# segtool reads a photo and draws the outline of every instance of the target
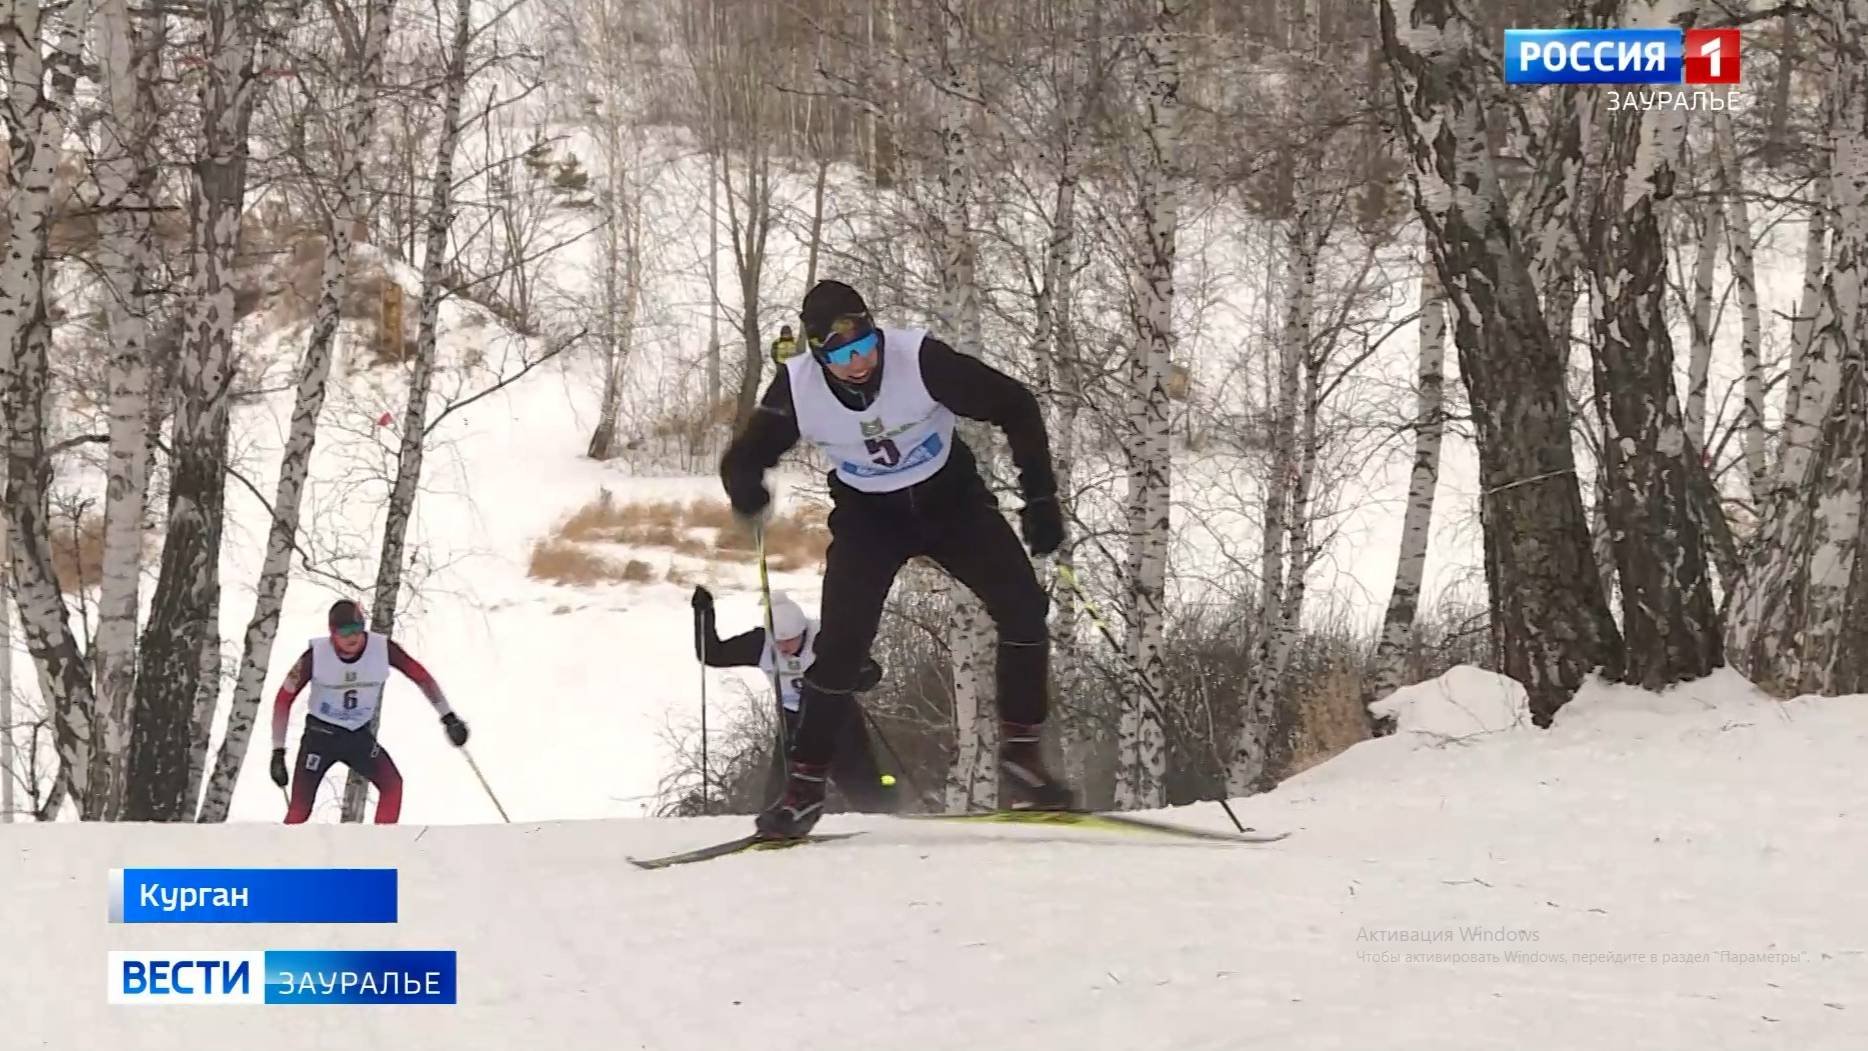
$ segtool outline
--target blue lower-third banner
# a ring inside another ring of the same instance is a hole
[[[109,871],[108,916],[112,923],[141,924],[268,924],[291,923],[326,924],[392,924],[398,921],[398,877],[394,868],[124,868]]]
[[[408,1004],[456,1005],[456,952],[452,950],[340,950],[268,950],[261,952],[166,950],[113,951],[109,955],[109,1004],[203,1005],[222,1004],[332,1006]]]

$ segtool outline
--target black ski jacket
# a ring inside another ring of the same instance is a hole
[[[1028,502],[1055,494],[1055,477],[1044,419],[1035,396],[1026,386],[982,361],[930,336],[923,339],[920,356],[923,382],[934,399],[959,416],[995,425],[1005,433],[1024,499]],[[763,477],[800,439],[787,370],[781,368],[763,395],[750,420],[722,457],[720,474],[728,494],[751,492],[763,483]],[[971,499],[990,498],[972,451],[956,433],[950,458],[935,475],[898,492],[869,494],[852,489],[830,472],[831,494],[840,503],[854,501],[920,517],[934,517]],[[832,380],[830,388],[840,401],[853,410],[863,407],[864,395]],[[868,385],[872,393],[889,364],[885,343],[876,377]]]
[[[702,628],[696,639],[696,655],[706,666],[719,668],[740,667],[757,667],[764,652],[767,634],[763,627],[756,627],[724,640],[718,636],[714,610],[708,606],[700,612]],[[878,685],[884,676],[883,669],[873,658],[867,658],[864,663],[857,680],[857,692],[864,692]]]

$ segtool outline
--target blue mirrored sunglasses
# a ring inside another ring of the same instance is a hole
[[[826,350],[820,349],[821,356],[827,363],[840,366],[849,364],[855,356],[865,356],[874,351],[879,341],[878,334],[872,330],[864,335],[850,342]]]

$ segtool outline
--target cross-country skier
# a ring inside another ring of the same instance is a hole
[[[366,777],[380,792],[374,822],[385,825],[398,822],[403,780],[390,754],[380,745],[369,724],[380,707],[391,669],[400,671],[419,686],[439,715],[450,740],[458,747],[468,742],[468,726],[452,711],[438,683],[424,667],[387,636],[368,631],[363,613],[355,601],[341,600],[329,607],[327,636],[312,639],[280,687],[275,700],[272,725],[271,780],[280,787],[286,787],[285,737],[291,708],[300,691],[311,687],[285,824],[306,822],[324,775],[338,761]]]
[[[791,325],[784,325],[778,338],[773,341],[770,348],[770,355],[775,365],[782,366],[797,353],[796,341]]]
[[[697,657],[709,667],[758,667],[769,677],[777,677],[781,699],[779,714],[785,725],[785,741],[798,734],[803,675],[816,659],[812,648],[819,633],[819,624],[809,619],[797,603],[782,593],[773,593],[771,607],[772,632],[778,639],[776,646],[767,644],[767,629],[762,625],[722,641],[717,634],[713,595],[704,585],[695,589],[691,601],[698,622]],[[895,812],[900,806],[893,776],[885,778],[876,760],[869,736],[859,712],[857,718],[845,720],[829,774],[851,806],[866,813]],[[776,751],[764,799],[777,798],[786,782],[786,757]],[[858,677],[854,692],[866,692],[880,683],[884,672],[874,659],[866,660]]]
[[[995,424],[1005,433],[1019,475],[1024,539],[1034,556],[1053,553],[1063,541],[1063,523],[1043,418],[1034,395],[1019,382],[915,328],[877,328],[860,293],[842,282],[821,281],[807,293],[800,310],[810,354],[793,357],[765,390],[757,410],[722,457],[721,480],[737,515],[758,520],[769,515],[771,498],[763,477],[802,436],[814,442],[837,464],[828,476],[833,503],[816,659],[804,675],[798,733],[792,739],[786,792],[755,821],[760,834],[782,839],[807,834],[822,814],[826,772],[854,707],[851,697],[894,579],[909,558],[927,556],[979,597],[997,627],[996,696],[1001,722],[1000,763],[1019,806],[1050,809],[1073,808],[1076,793],[1046,769],[1039,748],[1049,700],[1048,600],[1027,557],[978,471],[973,454],[955,433],[956,415]]]

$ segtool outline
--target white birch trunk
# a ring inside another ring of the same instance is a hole
[[[1827,191],[1828,179],[1818,179],[1820,193],[1807,219],[1803,266],[1803,282],[1797,311],[1792,323],[1791,358],[1787,373],[1785,395],[1785,430],[1779,455],[1780,466],[1789,448],[1789,425],[1800,403],[1809,365],[1808,357],[1815,316],[1822,292],[1827,265],[1830,197]],[[1780,478],[1790,469],[1785,464],[1776,477]]]
[[[1165,804],[1166,745],[1163,715],[1155,702],[1162,694],[1166,572],[1171,525],[1171,407],[1166,385],[1174,344],[1175,269],[1181,184],[1180,102],[1182,0],[1157,0],[1140,52],[1140,83],[1146,139],[1142,184],[1140,254],[1132,280],[1137,312],[1137,337],[1127,364],[1128,411],[1127,582],[1129,696],[1125,698],[1119,743],[1115,802],[1118,809],[1151,808]]]
[[[1764,426],[1765,399],[1761,349],[1761,320],[1755,261],[1755,240],[1729,112],[1721,111],[1713,114],[1715,138],[1714,154],[1719,170],[1718,180],[1726,242],[1738,296],[1741,319],[1741,363],[1744,391],[1741,444],[1749,493],[1754,507],[1761,507],[1769,488]]]
[[[707,112],[706,138],[708,149],[708,231],[709,342],[707,356],[705,417],[711,421],[723,394],[723,385],[720,328],[719,252],[718,248],[721,147],[722,134],[718,90],[722,70],[717,45],[708,52],[712,56],[706,76]],[[717,39],[718,17],[715,0],[708,0],[707,7],[709,40]]]
[[[627,30],[616,22],[617,9],[611,2],[598,3],[595,80],[604,102],[597,131],[603,160],[606,190],[602,198],[604,211],[600,241],[603,250],[601,331],[604,376],[598,423],[587,448],[588,457],[605,461],[619,454],[622,444],[619,433],[626,369],[632,341],[635,309],[639,293],[639,208],[629,180],[629,166],[638,156],[627,137],[621,108],[626,102],[629,85],[623,65],[627,60]]]
[[[1828,141],[1822,151],[1829,163],[1829,171],[1816,179],[1819,192],[1806,239],[1804,283],[1798,315],[1792,326],[1792,354],[1777,467],[1772,480],[1772,498],[1794,502],[1821,440],[1823,424],[1840,385],[1840,360],[1818,334],[1818,316],[1833,275],[1824,241],[1835,240],[1837,251],[1848,232],[1840,222],[1832,232],[1827,228],[1831,214],[1840,215],[1839,159],[1832,150],[1843,121],[1839,94],[1846,82],[1845,66],[1854,60],[1831,55],[1826,57]]]
[[[59,783],[80,807],[89,795],[89,751],[95,707],[90,673],[71,629],[67,608],[55,577],[46,514],[51,471],[45,448],[45,430],[51,409],[46,288],[52,189],[62,126],[60,111],[69,91],[56,98],[46,92],[48,45],[69,62],[75,55],[78,30],[87,16],[81,5],[69,23],[47,27],[39,2],[12,0],[0,9],[0,51],[8,87],[0,108],[8,138],[10,190],[6,203],[7,248],[0,262],[0,426],[8,461],[4,500],[14,594],[27,647],[34,660],[43,697],[52,711]]]
[[[471,39],[472,0],[457,0],[452,41],[445,81],[442,122],[432,174],[422,266],[422,288],[417,343],[402,422],[402,436],[380,550],[370,619],[372,630],[393,636],[404,566],[406,538],[419,488],[425,445],[428,404],[435,365],[439,306],[446,291],[443,283],[447,249],[453,220],[454,165],[462,128],[462,107],[468,80],[468,50]],[[367,779],[353,772],[348,777],[343,799],[342,821],[361,822],[369,785]]]
[[[1380,700],[1405,684],[1407,653],[1418,607],[1430,537],[1444,429],[1445,293],[1430,257],[1423,264],[1421,284],[1421,315],[1418,333],[1418,386],[1415,424],[1416,446],[1395,574],[1374,659],[1374,685],[1368,701]]]
[[[1070,505],[1074,490],[1075,432],[1083,398],[1081,374],[1073,332],[1074,271],[1077,251],[1075,234],[1077,189],[1081,174],[1081,130],[1084,125],[1077,107],[1084,105],[1073,59],[1067,56],[1069,90],[1061,104],[1066,107],[1051,225],[1045,255],[1042,285],[1035,305],[1037,334],[1034,355],[1047,377],[1051,395],[1043,399],[1048,409],[1057,492],[1065,507]],[[1074,665],[1079,617],[1077,595],[1066,593],[1057,605],[1052,630],[1053,668]],[[1068,530],[1054,558],[1058,564],[1076,566],[1076,548],[1072,531]]]
[[[1287,265],[1285,316],[1279,343],[1276,400],[1272,408],[1271,460],[1265,483],[1266,505],[1261,538],[1261,574],[1259,622],[1241,726],[1228,772],[1228,791],[1236,796],[1270,788],[1266,780],[1274,765],[1283,669],[1297,626],[1292,617],[1291,583],[1302,580],[1301,539],[1307,532],[1300,460],[1305,446],[1299,434],[1299,417],[1307,416],[1300,388],[1306,375],[1313,320],[1319,243],[1308,228],[1310,214],[1307,200],[1296,204],[1297,214],[1286,222],[1284,239]]]
[[[979,657],[970,621],[957,611],[948,619],[947,632],[953,678],[953,699],[956,739],[955,756],[945,778],[945,810],[951,813],[965,812],[973,808],[973,794],[978,768],[990,760],[975,729],[983,705],[978,689],[980,679],[975,670]],[[963,589],[944,578],[930,580],[929,593],[938,596],[944,593],[951,599]],[[911,563],[909,574],[920,573]]]
[[[124,0],[102,0],[98,29],[109,104],[109,117],[99,122],[100,146],[96,170],[101,206],[106,209],[101,270],[110,294],[106,311],[112,345],[107,380],[109,392],[109,459],[97,632],[91,657],[96,679],[98,717],[91,758],[92,791],[84,802],[87,819],[115,819],[122,811],[123,766],[128,746],[136,663],[135,646],[140,607],[143,531],[148,486],[151,365],[147,357],[150,332],[148,284],[155,261],[150,210],[156,173],[150,152],[157,114],[153,91],[159,48],[164,37],[159,19],[153,32],[142,32]]]
[[[981,625],[986,615],[961,585],[955,584],[948,589],[955,608],[948,625],[952,662],[958,748],[954,765],[949,773],[947,805],[950,812],[997,808],[999,776],[996,759],[997,723],[993,686],[994,649],[990,644],[989,625]]]
[[[941,316],[961,353],[982,354],[982,324],[975,268],[976,251],[971,226],[974,194],[971,119],[977,90],[966,59],[968,0],[949,0],[941,5],[941,69],[945,94],[941,101],[941,241],[943,297]],[[973,808],[997,807],[999,779],[996,755],[998,733],[996,672],[998,649],[990,618],[978,598],[962,585],[951,588],[952,611],[948,627],[956,702],[956,767],[948,783],[961,786]],[[993,436],[968,421],[959,430],[985,466],[990,464]],[[971,717],[963,720],[957,715],[963,706]]]
[[[1837,227],[1826,285],[1812,339],[1829,346],[1828,355],[1839,362],[1838,389],[1821,436],[1828,462],[1820,476],[1805,479],[1805,489],[1814,494],[1808,608],[1802,649],[1805,682],[1816,692],[1834,693],[1837,666],[1846,660],[1841,648],[1860,644],[1860,639],[1845,643],[1842,628],[1849,618],[1848,591],[1860,540],[1865,447],[1868,443],[1868,71],[1849,48],[1837,57],[1842,81],[1833,102],[1838,111],[1831,140],[1831,187]],[[1831,0],[1829,7],[1837,30],[1853,45],[1868,35],[1868,0]]]
[[[5,523],[0,523],[0,823],[12,823],[15,804],[16,753],[13,732],[13,674],[12,599],[9,538],[10,530]],[[5,492],[8,457],[0,449],[0,494]],[[5,445],[4,436],[0,434],[0,446]]]
[[[1613,206],[1599,210],[1590,233],[1596,295],[1591,299],[1596,342],[1594,361],[1609,486],[1607,508],[1615,552],[1627,660],[1619,678],[1651,690],[1702,677],[1724,663],[1723,634],[1712,593],[1708,538],[1714,527],[1696,493],[1706,471],[1697,444],[1690,439],[1675,384],[1674,353],[1665,310],[1666,260],[1662,249],[1685,130],[1684,110],[1619,111],[1608,121],[1608,175],[1604,193]],[[1691,7],[1691,0],[1649,0],[1633,16],[1647,27],[1672,25]]]
[[[1863,486],[1863,443],[1868,434],[1868,315],[1864,284],[1868,279],[1868,70],[1845,53],[1831,56],[1830,194],[1835,216],[1832,251],[1811,324],[1805,368],[1792,417],[1786,421],[1784,445],[1759,543],[1733,597],[1730,632],[1734,646],[1743,649],[1750,677],[1785,693],[1832,692],[1840,669],[1854,680],[1862,665],[1845,643],[1844,627],[1859,626],[1862,588],[1851,587],[1859,541]],[[1868,26],[1868,0],[1831,0],[1828,13],[1848,40],[1859,40]]]
[[[213,0],[206,8],[203,140],[196,164],[192,222],[193,271],[184,306],[186,332],[178,372],[180,398],[172,433],[173,463],[168,520],[160,575],[140,647],[135,720],[126,775],[124,816],[129,820],[172,821],[190,819],[197,808],[187,791],[195,756],[203,671],[213,665],[204,649],[221,645],[218,620],[219,565],[224,519],[231,388],[234,380],[234,284],[245,200],[249,125],[257,94],[262,8],[253,0]]]
[[[1414,205],[1448,294],[1449,322],[1477,431],[1492,638],[1503,672],[1526,686],[1532,723],[1543,728],[1593,672],[1621,664],[1622,643],[1595,576],[1572,446],[1574,426],[1563,353],[1542,313],[1524,245],[1500,185],[1488,138],[1486,56],[1483,35],[1452,0],[1374,0],[1384,54],[1395,85],[1400,130],[1409,147]]]
[[[259,710],[296,550],[300,515],[344,301],[347,293],[354,232],[366,191],[363,175],[364,150],[372,135],[385,47],[395,0],[369,0],[362,29],[362,54],[355,56],[357,85],[337,150],[337,176],[320,282],[321,292],[299,374],[291,425],[284,449],[273,504],[273,514],[252,615],[247,626],[226,727],[212,777],[197,817],[200,822],[225,822]]]
[[[1706,445],[1706,408],[1713,341],[1712,323],[1715,289],[1717,254],[1720,237],[1719,201],[1716,197],[1699,209],[1701,234],[1696,249],[1693,276],[1685,426],[1689,441],[1694,449],[1704,449]]]
[[[204,641],[200,651],[199,685],[191,720],[191,738],[184,796],[186,811],[180,818],[185,820],[197,811],[212,737],[212,722],[222,687],[223,656],[220,633],[222,594],[219,577],[219,567],[217,558],[211,565],[213,581],[203,619],[214,628],[211,639]]]

